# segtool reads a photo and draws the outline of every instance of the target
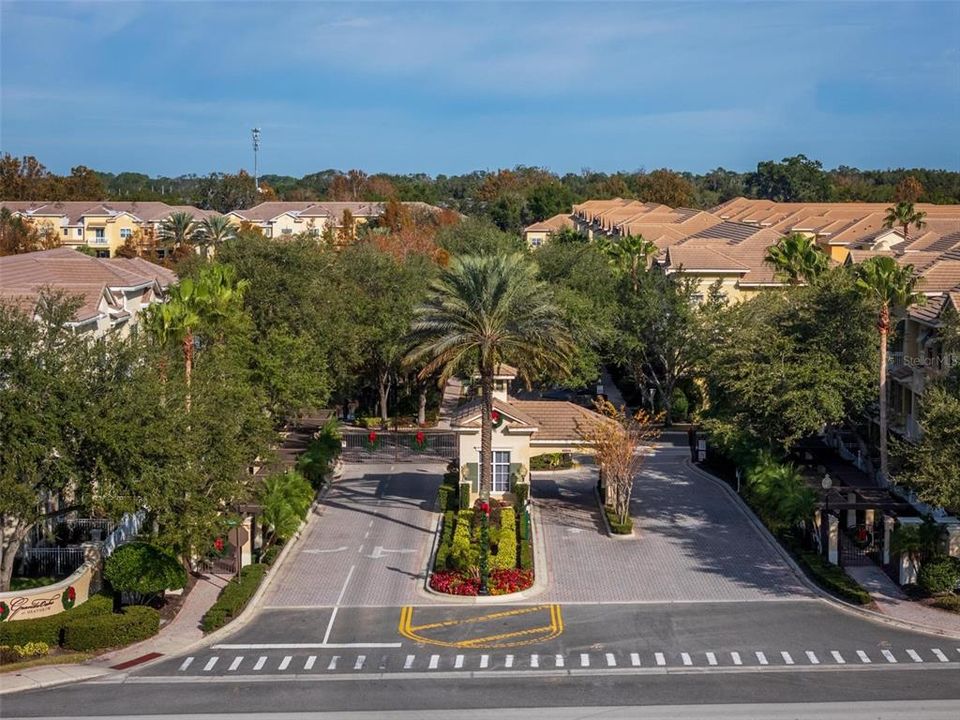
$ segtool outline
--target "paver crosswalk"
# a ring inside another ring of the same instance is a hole
[[[690,668],[721,671],[732,669],[756,668],[775,669],[846,668],[868,665],[884,666],[933,664],[941,666],[945,663],[960,665],[960,648],[939,647],[935,648],[878,648],[845,650],[827,649],[809,650],[758,650],[679,652],[600,651],[541,654],[470,654],[408,653],[400,655],[308,655],[248,656],[225,653],[181,658],[175,674],[207,676],[224,675],[241,675],[245,672],[266,673],[349,673],[372,672],[384,673],[437,672],[479,672],[544,671],[582,672],[627,671],[634,669],[667,671]]]

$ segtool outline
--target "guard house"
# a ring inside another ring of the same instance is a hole
[[[510,383],[517,378],[517,369],[501,363],[495,370],[494,384],[492,449],[493,453],[492,497],[511,496],[517,483],[529,483],[529,459],[540,454],[589,452],[589,444],[581,438],[579,428],[600,416],[593,411],[570,402],[559,400],[526,400],[512,399],[509,394]],[[451,419],[451,427],[458,436],[458,458],[462,482],[470,484],[471,502],[479,495],[479,475],[482,402],[477,390],[475,395],[456,410]]]

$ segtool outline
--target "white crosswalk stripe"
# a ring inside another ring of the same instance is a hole
[[[209,658],[206,664],[203,669],[207,672],[211,671],[218,662],[218,656],[214,656]]]
[[[630,656],[632,666],[637,667],[641,665],[641,661],[638,653],[631,653]]]
[[[915,650],[911,649],[907,649],[906,652],[911,659],[916,663],[921,663],[924,661],[919,654]]]
[[[363,668],[364,663],[366,659],[366,655],[359,655],[356,660],[354,666],[354,670],[359,670]]]
[[[820,660],[814,652],[809,650],[804,652],[805,653],[810,663],[816,665],[820,664]]]
[[[318,656],[312,655],[305,660],[304,666],[304,670],[307,671],[311,670],[314,666]]]
[[[581,667],[589,667],[590,663],[590,658],[589,654],[585,653],[580,653],[580,663]]]
[[[285,656],[281,661],[278,668],[281,672],[282,671],[286,670],[289,666],[292,660],[292,656]]]
[[[887,661],[889,663],[897,663],[898,661],[894,655],[889,651],[889,650],[885,649],[880,651],[881,653]]]
[[[617,665],[616,658],[613,653],[606,653],[606,662],[609,667],[613,667]]]
[[[565,664],[565,660],[563,654],[555,654],[555,666],[562,668]]]
[[[267,656],[260,656],[255,664],[253,668],[254,671],[258,671],[262,670],[267,660]]]
[[[339,656],[334,655],[329,662],[327,669],[331,671],[336,669],[338,664]]]
[[[791,656],[789,652],[785,651],[781,651],[781,655],[783,660],[785,664],[789,665],[793,665],[794,661]]]
[[[456,669],[460,669],[463,667],[464,659],[464,655],[458,655],[455,657],[454,668]]]
[[[732,661],[734,665],[739,666],[743,664],[741,656],[739,652],[734,651],[730,653]]]
[[[480,662],[480,669],[484,669],[488,668],[489,662],[489,655],[483,654],[485,655],[481,655]]]
[[[707,652],[705,653],[708,665],[714,666],[718,664],[717,659],[714,652]]]
[[[440,656],[436,654],[430,656],[428,668],[434,670],[438,668],[439,664]]]
[[[536,654],[532,654],[530,657],[530,666],[533,668],[539,668],[539,656]]]
[[[840,652],[835,650],[830,652],[834,660],[838,664],[846,664],[846,660],[843,657]]]
[[[681,654],[681,660],[684,666],[690,666],[693,664],[690,654],[685,652]]]
[[[404,666],[403,666],[406,671],[412,668],[415,660],[416,655],[407,655],[405,659]]]
[[[235,671],[238,669],[244,658],[243,656],[237,656],[231,663],[227,671]]]
[[[867,655],[865,651],[861,650],[857,650],[856,653],[862,663],[868,664],[872,662],[868,655]]]
[[[932,652],[937,658],[941,662],[949,662],[949,660],[945,653],[941,650],[937,648],[933,648]]]
[[[656,652],[655,655],[655,661],[658,666],[665,666],[666,662],[664,654],[661,652]]]
[[[179,672],[183,672],[187,670],[194,660],[194,656],[190,656],[185,659],[179,667]]]
[[[758,650],[755,654],[760,665],[768,665],[768,661],[764,652]]]
[[[514,657],[512,654],[508,654],[505,658],[505,664],[504,664],[506,668],[511,668],[513,667],[513,663]]]

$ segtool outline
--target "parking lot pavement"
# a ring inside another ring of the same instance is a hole
[[[417,587],[422,586],[435,516],[432,511],[444,465],[394,465],[357,464],[347,466],[343,478],[336,482],[317,510],[321,516],[311,523],[306,533],[296,544],[264,598],[263,606],[270,607],[394,606],[421,600]]]
[[[550,587],[536,599],[554,602],[733,602],[805,598],[812,595],[777,551],[743,513],[734,500],[712,481],[689,471],[683,460],[689,456],[685,447],[666,447],[648,459],[636,481],[631,508],[636,536],[629,538],[609,538],[605,533],[594,493],[596,470],[588,465],[574,471],[533,473],[533,494],[538,504],[550,575]]]

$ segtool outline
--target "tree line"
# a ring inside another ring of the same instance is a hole
[[[108,173],[77,167],[65,178],[50,173],[36,158],[4,156],[0,163],[0,198],[7,200],[28,199],[105,199],[132,201],[162,201],[172,204],[187,204],[223,212],[250,207],[264,200],[421,201],[492,221],[503,231],[518,232],[526,225],[569,210],[573,204],[590,199],[622,197],[680,207],[709,208],[738,196],[788,202],[889,202],[901,200],[936,203],[960,203],[960,172],[919,168],[908,169],[865,170],[844,166],[824,170],[822,163],[802,155],[760,162],[754,171],[741,172],[718,168],[702,174],[665,169],[608,172],[585,171],[560,175],[543,168],[527,166],[454,175],[366,173],[356,169],[345,171],[328,169],[298,177],[270,174],[262,176],[260,193],[247,171],[158,178],[135,172]]]

